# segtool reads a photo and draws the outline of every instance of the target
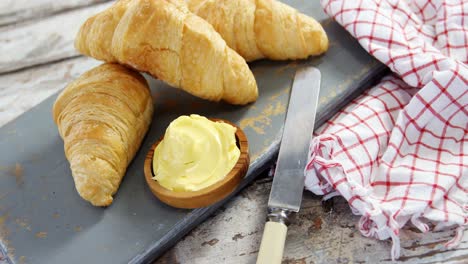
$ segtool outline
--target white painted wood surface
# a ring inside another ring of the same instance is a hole
[[[29,69],[8,74],[0,75],[0,127],[33,107],[58,91],[65,88],[66,84],[76,78],[89,69],[100,64],[101,62],[85,57],[79,57],[75,59],[72,59],[57,63],[53,63],[40,66]]]
[[[392,263],[390,257],[391,241],[380,241],[364,237],[360,234],[356,227],[359,217],[353,215],[346,201],[340,197],[333,198],[333,201],[323,204],[320,198],[307,192],[303,196],[302,208],[289,227],[283,259],[283,263],[295,264],[312,263]],[[159,264],[174,263],[255,263],[256,258],[263,230],[266,213],[266,206],[271,185],[271,178],[264,178],[258,180],[250,186],[220,210],[211,218],[195,229],[155,263]],[[443,248],[443,244],[453,237],[454,231],[422,234],[414,228],[408,227],[401,231],[402,255],[397,263],[417,264],[422,263],[467,263],[468,257],[468,235],[465,234],[463,241],[458,249],[448,251]]]
[[[91,0],[74,0],[67,3],[54,3],[55,8],[41,7],[45,3],[51,4],[53,0],[29,1],[7,1],[0,2],[0,82],[0,126],[15,118],[57,91],[84,72],[101,63],[92,59],[78,56],[73,47],[73,39],[81,23],[89,16],[107,7],[110,3],[98,4]],[[271,183],[271,178],[262,178],[253,183],[238,196],[228,203],[212,217],[196,228],[154,263],[254,263],[258,249],[266,214],[266,204]],[[361,236],[355,226],[359,217],[353,216],[346,202],[341,198],[334,198],[334,205],[323,206],[319,197],[305,193],[302,209],[289,228],[283,263],[389,263],[391,243],[387,241],[379,241]],[[402,246],[402,255],[398,263],[468,263],[468,234],[464,235],[462,244],[456,250],[444,250],[442,244],[451,238],[453,231],[422,234],[408,226],[401,232]],[[2,21],[21,21],[25,16],[18,15],[14,20],[4,20],[5,8],[31,15],[27,18],[35,19],[18,24],[1,27]],[[67,5],[79,8],[45,18],[37,19],[42,15],[29,9],[65,10]],[[88,7],[80,7],[86,4],[94,4]]]
[[[0,73],[10,72],[24,68],[77,56],[78,54],[74,47],[74,39],[81,25],[89,17],[108,7],[112,3],[104,3],[53,16],[41,20],[23,24],[19,26],[9,26],[0,28],[0,55]]]
[[[110,0],[68,0],[64,1],[48,0],[2,0],[0,3],[0,26],[3,26],[18,23],[27,20],[46,17],[57,13],[97,3],[104,2]]]

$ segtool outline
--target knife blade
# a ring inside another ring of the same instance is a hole
[[[308,66],[297,71],[294,79],[287,112],[275,171],[268,203],[268,222],[266,223],[257,261],[258,264],[264,264],[281,263],[284,245],[289,221],[288,216],[293,212],[298,212],[301,204],[304,185],[304,172],[309,152],[309,144],[313,133],[320,89],[320,83],[321,75],[319,70],[311,66]]]

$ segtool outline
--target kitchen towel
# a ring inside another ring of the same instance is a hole
[[[318,130],[310,145],[309,161],[305,173],[305,188],[327,199],[340,194],[348,201],[353,213],[362,215],[358,226],[362,235],[383,240],[390,238],[394,241],[391,252],[392,260],[400,256],[399,230],[409,221],[423,232],[448,228],[456,228],[455,238],[445,244],[447,248],[458,246],[468,222],[468,15],[468,0],[415,0],[411,1],[385,0],[322,0],[321,4],[325,11],[359,41],[360,45],[373,56],[391,69],[393,74],[386,77],[377,85],[352,102]]]

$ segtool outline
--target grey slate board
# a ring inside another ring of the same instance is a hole
[[[273,162],[279,146],[279,138],[287,106],[291,83],[296,68],[307,64],[316,65],[322,72],[322,84],[317,123],[321,124],[349,101],[387,72],[386,68],[370,57],[349,34],[323,14],[317,1],[290,1],[285,2],[322,21],[331,41],[330,50],[323,56],[295,62],[275,62],[264,60],[250,64],[259,85],[260,99],[254,104],[242,107],[203,101],[148,77],[155,101],[155,113],[152,125],[136,157],[130,166],[112,205],[107,208],[96,208],[81,199],[75,190],[68,162],[63,153],[63,144],[51,117],[51,108],[56,96],[51,97],[15,120],[0,128],[0,250],[6,257],[2,262],[11,263],[142,263],[147,263],[160,255],[250,182]],[[143,163],[145,155],[152,143],[162,136],[167,125],[180,115],[193,113],[227,119],[240,125],[244,130],[249,140],[251,156],[251,165],[247,175],[235,193],[223,201],[210,207],[194,210],[181,210],[164,205],[153,196],[146,185],[143,174]]]

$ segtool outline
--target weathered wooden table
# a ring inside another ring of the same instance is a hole
[[[73,46],[74,37],[78,28],[87,17],[109,6],[109,2],[105,0],[76,0],[64,1],[42,0],[29,1],[23,0],[2,0],[0,6],[0,126],[20,115],[64,87],[68,83],[99,62],[78,55]],[[390,241],[378,241],[361,236],[355,225],[360,217],[353,215],[343,198],[335,198],[331,201],[322,204],[321,198],[305,192],[302,209],[293,222],[289,229],[284,258],[284,263],[390,263]],[[255,263],[265,218],[266,204],[272,179],[265,174],[246,189],[237,197],[228,203],[211,218],[195,229],[175,246],[159,259],[156,263]],[[452,237],[455,232],[451,231],[423,234],[408,225],[401,233],[402,243],[402,255],[398,263],[468,263],[468,234],[464,234],[463,241],[458,249],[446,250],[441,245]]]

